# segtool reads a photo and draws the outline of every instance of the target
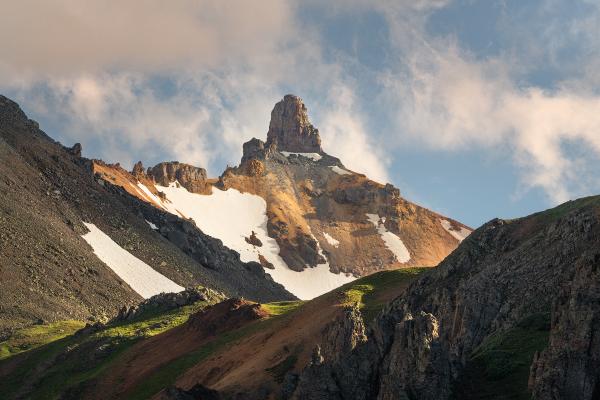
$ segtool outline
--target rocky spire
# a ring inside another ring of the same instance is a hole
[[[294,95],[286,95],[283,100],[276,104],[271,114],[271,119],[266,143],[267,147],[274,146],[280,151],[318,153],[322,153],[321,141],[318,130],[309,122],[306,107],[301,98]]]
[[[145,176],[145,170],[143,166],[142,161],[138,161],[133,167],[132,171],[132,175],[137,178],[139,179],[140,176]]]

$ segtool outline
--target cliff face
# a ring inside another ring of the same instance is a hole
[[[158,184],[162,186],[169,186],[169,184],[176,181],[190,192],[201,194],[210,194],[211,190],[211,186],[207,181],[207,174],[205,169],[173,161],[175,162],[163,162],[147,170],[147,175],[153,179]]]
[[[531,370],[529,384],[535,398],[544,399],[595,399],[600,398],[600,311],[600,254],[589,254],[589,255],[575,264],[569,280],[561,285],[552,309],[552,329],[548,346],[541,354],[536,354]]]
[[[417,281],[378,318],[366,344],[359,346],[336,364],[331,373],[339,399],[396,399],[400,398],[445,399],[455,395],[455,384],[482,345],[521,325],[527,318],[552,312],[549,347],[538,355],[532,355],[526,363],[531,364],[530,388],[537,399],[595,399],[598,394],[598,339],[594,333],[598,327],[598,271],[600,256],[600,198],[588,198],[522,219],[512,221],[494,220],[475,231],[458,249],[435,269]],[[526,393],[528,380],[525,376],[521,390]],[[321,398],[314,393],[304,399]],[[306,386],[311,386],[311,380],[302,380]]]
[[[271,119],[266,143],[267,147],[276,146],[279,151],[307,153],[322,153],[321,142],[318,130],[310,123],[307,113],[306,107],[299,97],[292,95],[286,95],[283,100],[277,103],[271,113]]]

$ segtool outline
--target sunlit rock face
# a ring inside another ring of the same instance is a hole
[[[283,100],[277,103],[271,113],[271,120],[267,137],[267,147],[273,144],[281,151],[307,153],[322,153],[321,142],[318,130],[310,122],[307,113],[307,109],[301,98],[293,95],[286,95]]]

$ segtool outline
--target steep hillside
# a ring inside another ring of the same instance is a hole
[[[91,162],[81,157],[81,145],[66,148],[49,138],[34,121],[28,119],[16,103],[0,95],[0,340],[16,328],[26,325],[72,319],[93,321],[110,317],[124,305],[137,303],[143,298],[162,291],[178,290],[199,284],[221,290],[232,296],[241,296],[262,301],[294,299],[292,295],[266,275],[259,264],[242,262],[238,254],[224,247],[221,242],[206,235],[193,224],[149,205],[119,188],[95,179],[91,172]]]
[[[389,184],[383,185],[347,169],[340,160],[323,152],[319,131],[309,122],[306,108],[301,99],[289,94],[273,108],[266,143],[256,138],[244,144],[242,161],[238,167],[227,169],[218,179],[208,179],[204,169],[176,162],[162,163],[146,170],[139,162],[130,174],[118,166],[94,162],[93,169],[101,179],[124,188],[128,193],[178,216],[193,219],[197,226],[210,235],[222,239],[225,245],[239,252],[243,261],[258,261],[274,279],[300,298],[309,299],[333,289],[358,277],[382,270],[415,266],[435,266],[454,249],[471,232],[468,227],[403,199],[399,190]]]
[[[237,299],[229,299],[216,304],[220,297],[211,291],[198,300],[184,302],[170,301],[171,307],[161,308],[156,305],[165,303],[162,296],[154,298],[137,308],[137,312],[124,311],[120,318],[106,325],[89,326],[74,335],[69,331],[55,341],[0,361],[0,389],[7,399],[23,397],[31,398],[100,399],[184,398],[191,393],[220,396],[219,398],[278,398],[311,359],[318,343],[325,337],[332,344],[320,350],[328,357],[338,352],[342,354],[366,339],[361,310],[368,324],[390,299],[402,294],[403,289],[425,269],[410,268],[393,271],[385,271],[353,282],[309,302],[280,302],[259,304]],[[10,346],[24,342],[24,336],[32,343],[46,340],[57,328],[48,325],[36,335],[29,331],[20,332],[4,346]],[[351,329],[355,335],[335,336],[344,329]]]
[[[532,397],[539,399],[597,399],[600,394],[598,324],[600,318],[598,269],[600,265],[600,197],[591,197],[567,203],[554,209],[516,220],[493,220],[477,230],[437,268],[413,283],[402,296],[395,300],[376,321],[367,341],[340,359],[330,359],[319,365],[309,366],[303,373],[292,398],[305,399],[332,398],[343,399],[445,399],[449,398],[524,399]]]

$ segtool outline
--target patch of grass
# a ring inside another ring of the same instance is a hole
[[[272,375],[274,380],[278,383],[282,383],[286,374],[293,369],[298,359],[297,354],[292,354],[287,357],[279,363],[271,367],[266,369],[266,373],[267,372]]]
[[[48,324],[36,325],[21,329],[12,334],[6,341],[0,342],[0,360],[5,359],[14,355],[37,348],[49,343],[63,338],[72,334],[85,326],[84,322],[73,320],[66,320]]]
[[[101,337],[151,337],[180,325],[187,321],[190,315],[204,308],[211,303],[201,301],[190,305],[164,312],[159,310],[144,314],[130,321],[121,321],[96,334]]]
[[[344,297],[343,303],[348,305],[358,303],[366,323],[371,322],[389,301],[398,294],[411,282],[420,274],[430,268],[426,267],[416,268],[405,268],[394,270],[378,272],[356,280],[341,287],[340,290]]]
[[[600,196],[591,196],[578,199],[568,201],[556,207],[534,214],[535,217],[541,218],[546,221],[550,222],[562,217],[575,210],[586,207],[591,206],[600,206]]]
[[[13,397],[20,389],[24,382],[36,380],[32,393],[29,397],[36,399],[50,399],[59,397],[67,391],[77,390],[78,386],[97,377],[118,360],[126,350],[141,339],[156,335],[186,322],[190,315],[213,303],[201,301],[194,304],[167,311],[155,310],[143,314],[130,321],[119,321],[96,333],[78,336],[67,336],[60,340],[45,344],[27,353],[21,354],[23,358],[12,372],[0,381],[0,393],[9,398]],[[60,362],[53,362],[56,358],[60,356]],[[79,329],[85,324],[79,323]]]
[[[455,399],[502,399],[527,400],[531,398],[527,388],[529,369],[536,351],[541,351],[547,346],[550,327],[550,314],[534,314],[525,319],[512,329],[492,335],[481,344],[471,355],[468,361],[463,374],[455,386],[454,395]]]
[[[303,301],[283,301],[279,302],[273,302],[260,305],[264,309],[272,316],[284,315],[296,309],[300,306],[306,302]]]

